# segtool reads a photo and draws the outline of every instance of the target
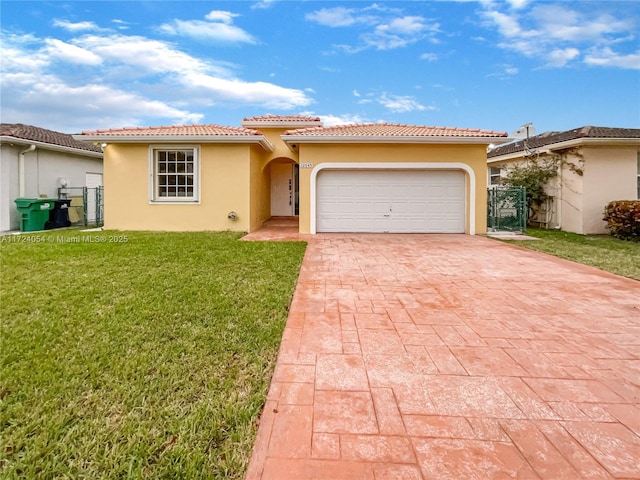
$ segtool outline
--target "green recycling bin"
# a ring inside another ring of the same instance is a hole
[[[24,232],[30,232],[43,230],[46,228],[45,224],[49,221],[50,215],[50,210],[54,209],[56,203],[56,199],[38,198],[19,198],[15,200],[17,208],[21,215],[21,220],[20,229]]]

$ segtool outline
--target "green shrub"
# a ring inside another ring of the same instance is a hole
[[[610,231],[611,235],[617,238],[628,240],[640,241],[640,200],[622,200],[620,201],[611,201],[605,208],[605,215],[603,220],[607,221],[607,227]]]
[[[545,192],[545,187],[551,179],[557,176],[558,172],[558,164],[559,160],[555,157],[550,157],[546,158],[539,158],[529,159],[526,163],[512,165],[508,170],[503,182],[508,186],[525,188],[526,196],[527,209],[529,213],[528,224],[536,217],[538,211],[550,196]]]

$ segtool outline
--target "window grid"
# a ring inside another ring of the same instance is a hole
[[[194,151],[189,149],[183,149],[179,150],[158,150],[155,152],[156,162],[156,194],[157,198],[168,199],[172,198],[181,199],[193,198],[195,195],[195,174]]]
[[[501,168],[499,167],[490,167],[489,178],[489,185],[492,186],[497,186],[501,184]]]

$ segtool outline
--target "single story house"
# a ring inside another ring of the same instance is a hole
[[[298,216],[300,233],[335,232],[424,232],[477,234],[486,232],[486,151],[489,144],[509,141],[506,132],[382,123],[324,127],[318,117],[291,115],[263,115],[244,119],[239,127],[204,125],[112,129],[84,132],[74,138],[103,144],[105,158],[105,228],[128,230],[217,230],[256,231],[269,217]]]
[[[20,229],[21,217],[14,202],[16,198],[58,198],[58,188],[66,186],[71,187],[95,187],[102,184],[103,156],[101,148],[93,144],[77,140],[70,135],[29,125],[1,123],[0,130],[0,232]]]
[[[600,234],[607,233],[603,215],[605,205],[614,200],[635,200],[640,198],[640,129],[585,126],[563,132],[548,132],[512,143],[500,145],[488,153],[489,185],[499,185],[510,167],[532,161],[556,161],[558,170],[557,176],[550,180],[544,190],[551,198],[534,219],[544,226],[582,234]]]

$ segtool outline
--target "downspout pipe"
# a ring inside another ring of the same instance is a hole
[[[19,167],[18,165],[19,173],[19,197],[24,197],[26,194],[26,187],[25,164],[25,154],[36,150],[36,145],[32,144],[26,149],[20,152],[19,153]]]

